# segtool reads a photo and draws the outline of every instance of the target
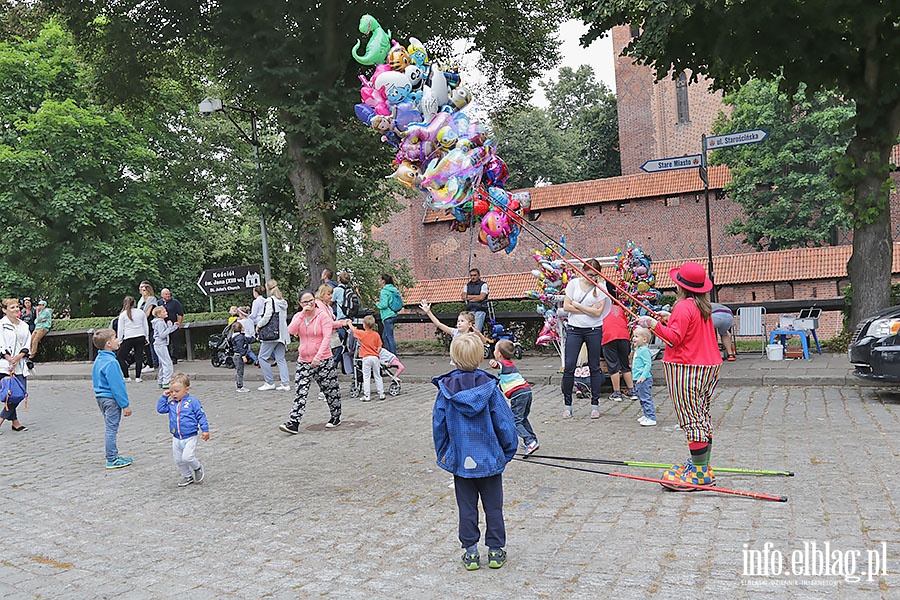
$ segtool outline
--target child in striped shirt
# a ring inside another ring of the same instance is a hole
[[[528,418],[533,400],[530,384],[524,379],[511,359],[514,355],[515,348],[513,342],[501,339],[497,341],[494,351],[494,358],[489,362],[490,366],[500,370],[499,377],[501,390],[509,401],[514,417],[518,435],[522,438],[525,457],[531,454],[539,448],[539,443]]]

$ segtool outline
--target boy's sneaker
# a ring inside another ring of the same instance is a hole
[[[616,391],[609,396],[609,400],[615,401],[618,402],[623,400],[623,397],[621,392],[620,391]]]
[[[634,401],[639,400],[639,398],[636,393],[634,389],[629,389],[625,391],[625,396],[627,396],[630,400]]]
[[[240,387],[235,390],[239,393],[248,393],[250,390],[248,388],[244,387]]]
[[[498,569],[502,567],[505,563],[507,559],[507,552],[503,549],[490,549],[488,556],[489,559],[488,566],[493,569]]]
[[[480,568],[480,555],[476,552],[471,554],[467,551],[462,554],[462,561],[466,569],[470,571],[477,570]]]
[[[193,482],[198,484],[202,482],[204,478],[204,471],[202,465],[199,468],[193,471]]]
[[[194,478],[190,476],[187,476],[182,479],[177,485],[180,487],[185,487],[194,483]]]
[[[114,469],[126,467],[133,463],[133,459],[119,456],[113,461],[107,461],[106,469]]]
[[[295,435],[299,433],[299,423],[292,421],[288,421],[279,426],[279,429],[284,432]]]
[[[385,395],[383,394],[378,397],[379,402],[380,401],[385,401],[386,399]]]
[[[339,417],[332,417],[329,421],[325,426],[327,428],[332,428],[337,427],[340,423],[341,422]]]
[[[369,396],[365,396],[364,398],[363,396],[362,402],[371,402],[371,397]]]
[[[264,383],[264,384],[258,387],[258,391],[266,391],[275,390],[276,388],[275,384],[273,383]]]
[[[524,455],[528,456],[535,452],[539,447],[539,443],[535,438],[532,442],[525,446]]]
[[[652,426],[656,426],[657,424],[656,420],[648,418],[646,416],[642,416],[638,419],[638,423],[642,426],[648,427]]]
[[[278,385],[275,389],[278,391],[289,391],[291,390],[291,386],[286,384],[280,384],[282,385]]]
[[[139,377],[137,379],[136,377],[134,381],[137,383],[139,383],[143,382],[143,379]]]
[[[326,401],[326,397],[324,393],[320,391],[318,394],[318,400],[325,402]]]

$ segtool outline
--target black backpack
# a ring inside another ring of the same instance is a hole
[[[360,299],[357,293],[350,287],[342,284],[338,286],[344,290],[344,298],[341,309],[346,318],[356,319],[359,315],[360,309]]]

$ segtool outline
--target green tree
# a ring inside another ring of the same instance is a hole
[[[173,289],[189,309],[203,306],[195,281],[205,262],[221,239],[234,236],[221,229],[231,211],[224,200],[234,192],[221,184],[221,165],[198,160],[203,131],[212,131],[217,124],[171,108],[196,95],[171,80],[159,81],[155,91],[160,105],[128,112],[101,104],[95,96],[94,72],[76,50],[70,35],[55,21],[47,21],[42,27],[20,28],[22,34],[0,43],[0,130],[0,167],[5,175],[0,184],[0,199],[6,209],[0,213],[0,228],[12,251],[0,257],[0,289],[5,295],[46,297],[57,311],[68,308],[73,316],[108,315],[120,307],[123,295],[136,293],[136,282],[145,279]],[[258,238],[246,240],[229,260],[246,261],[247,248],[259,248]]]
[[[897,34],[900,6],[894,2],[861,3],[848,0],[758,0],[754,2],[735,2],[731,0],[683,0],[675,3],[652,0],[572,0],[590,30],[582,41],[589,42],[616,25],[641,24],[640,30],[624,51],[639,62],[654,66],[659,79],[689,70],[694,81],[699,74],[710,78],[717,89],[734,90],[751,78],[770,79],[780,76],[783,90],[791,93],[804,83],[808,92],[831,89],[856,105],[856,113],[845,125],[854,132],[838,171],[835,184],[843,196],[853,227],[853,252],[847,268],[856,292],[851,310],[851,327],[867,314],[888,305],[893,250],[889,201],[891,187],[889,156],[900,132],[900,38]]]
[[[537,107],[527,105],[494,117],[494,138],[498,147],[498,155],[506,162],[510,173],[505,186],[508,189],[528,188],[543,183],[563,183],[573,180],[575,167],[575,151],[567,134],[554,125],[547,111]]]
[[[499,152],[510,168],[510,177],[507,183],[507,188],[530,187],[538,183],[560,183],[589,180],[620,175],[616,98],[605,85],[596,81],[592,67],[583,64],[576,70],[566,67],[561,68],[558,80],[542,83],[549,105],[546,110],[527,105],[514,107],[494,117]]]
[[[831,93],[820,91],[807,94],[803,88],[793,95],[780,90],[776,81],[752,80],[735,92],[725,96],[724,102],[734,108],[730,115],[721,114],[712,127],[715,134],[760,128],[770,132],[764,143],[726,148],[711,153],[711,163],[729,165],[733,178],[728,187],[729,196],[744,208],[744,217],[728,225],[727,233],[744,236],[745,242],[759,250],[773,250],[830,244],[838,229],[848,225],[841,195],[832,184],[838,159],[846,148],[852,133],[841,126],[853,115],[853,106]]]
[[[574,160],[574,178],[568,181],[583,181],[621,175],[618,145],[618,119],[616,98],[606,85],[596,80],[593,69],[587,65],[582,65],[576,70],[566,67],[560,69],[558,80],[545,83],[544,87],[549,103],[549,112],[555,124],[566,133],[575,155]]]
[[[281,217],[293,212],[294,233],[304,253],[311,281],[315,279],[323,266],[336,266],[335,226],[365,220],[371,215],[388,214],[393,205],[391,189],[381,185],[390,157],[389,151],[353,117],[353,104],[359,101],[357,74],[367,71],[351,59],[350,52],[359,35],[356,26],[364,12],[375,16],[397,41],[412,35],[423,39],[438,59],[440,47],[456,37],[466,37],[483,55],[484,68],[496,74],[497,80],[519,90],[526,89],[534,73],[552,64],[555,28],[564,15],[558,0],[488,0],[477,3],[425,1],[405,6],[401,14],[394,3],[349,4],[332,0],[323,2],[259,0],[227,0],[198,7],[193,1],[86,3],[75,0],[49,0],[49,4],[63,12],[82,43],[96,53],[103,72],[98,84],[123,103],[143,91],[154,77],[177,70],[171,62],[185,59],[182,51],[210,61],[233,102],[273,112],[284,143],[275,149],[292,191],[292,207],[279,203]]]

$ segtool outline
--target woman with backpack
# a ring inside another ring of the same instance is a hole
[[[22,393],[25,397],[7,397],[4,402],[0,402],[0,426],[6,420],[11,421],[13,431],[19,432],[28,430],[27,426],[19,422],[16,409],[21,401],[26,400],[27,409],[27,384],[26,379],[34,365],[30,363],[29,350],[31,342],[31,334],[27,324],[19,318],[21,313],[18,299],[12,298],[2,300],[2,311],[4,316],[0,320],[0,376],[14,378],[17,391]],[[12,391],[12,381],[8,390]]]
[[[291,389],[289,372],[285,356],[286,348],[290,342],[290,336],[288,332],[286,312],[288,308],[288,302],[284,298],[276,280],[270,278],[265,285],[269,296],[264,302],[264,309],[257,325],[256,335],[260,342],[259,362],[265,382],[257,388],[260,392],[272,390],[287,391]],[[269,359],[274,356],[278,367],[280,383],[276,388],[274,380],[274,375]]]
[[[394,285],[392,276],[388,274],[382,274],[380,278],[382,286],[376,307],[380,310],[380,314],[383,326],[382,336],[384,348],[393,354],[397,354],[396,343],[394,339],[394,326],[397,315],[403,306],[402,297],[398,289]]]

